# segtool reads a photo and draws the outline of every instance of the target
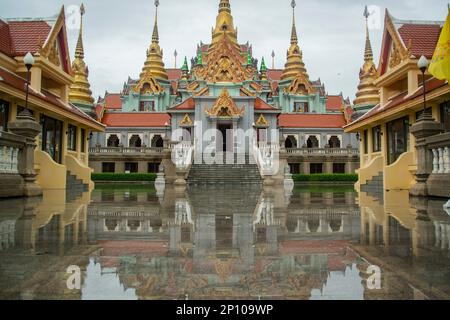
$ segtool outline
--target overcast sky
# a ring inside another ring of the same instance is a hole
[[[365,35],[364,5],[378,6],[381,13],[378,20],[376,13],[371,18],[372,29],[370,32],[377,65],[381,43],[384,12],[386,6],[394,17],[401,19],[445,20],[447,12],[446,7],[447,2],[443,0],[398,0],[394,1],[382,0],[377,1],[349,0],[297,0],[296,17],[300,46],[303,51],[305,64],[311,79],[322,79],[329,94],[337,94],[342,91],[345,96],[349,96],[353,99],[356,91],[359,69],[363,62]],[[84,40],[86,60],[90,70],[90,81],[95,99],[106,91],[119,92],[128,77],[137,78],[142,68],[151,39],[155,12],[153,0],[84,0],[86,11],[84,22]],[[254,56],[260,60],[264,56],[268,66],[272,66],[271,53],[273,49],[276,53],[275,68],[283,68],[289,43],[292,19],[291,0],[230,0],[240,43],[250,42],[253,46]],[[160,44],[164,51],[164,60],[167,68],[174,68],[174,50],[178,52],[178,68],[186,55],[189,59],[195,55],[196,47],[198,42],[211,43],[211,29],[215,24],[219,0],[160,0],[159,21]],[[56,14],[63,3],[68,10],[72,5],[79,5],[82,1],[48,0],[44,1],[26,0],[0,0],[1,6],[0,16],[5,18],[18,17],[47,17]],[[68,33],[72,58],[74,53],[78,30],[71,28],[69,23]],[[68,12],[67,19],[71,19],[74,15]],[[380,22],[380,28],[375,27]]]

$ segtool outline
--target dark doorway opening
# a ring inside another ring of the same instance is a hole
[[[222,145],[222,149],[218,151],[228,152],[233,150],[227,150],[232,148],[231,147],[229,141],[230,138],[228,137],[229,133],[231,135],[232,126],[229,124],[219,124],[218,127],[218,131],[220,132],[220,136],[218,139],[218,144],[219,146]]]

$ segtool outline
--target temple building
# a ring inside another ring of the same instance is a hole
[[[93,132],[101,132],[105,127],[69,101],[73,99],[79,101],[87,97],[79,94],[85,88],[84,93],[89,94],[89,83],[80,76],[84,71],[77,68],[84,65],[81,38],[77,47],[74,64],[71,65],[66,29],[64,6],[58,15],[52,18],[20,18],[0,20],[0,161],[1,197],[16,196],[32,196],[42,194],[42,189],[67,190],[73,188],[92,189],[91,170],[88,166],[89,141]],[[29,78],[29,91],[27,87],[27,78]],[[84,87],[79,83],[84,82]]]
[[[346,132],[357,133],[360,139],[361,162],[357,187],[361,190],[410,190],[411,195],[449,197],[450,169],[450,110],[449,106],[450,88],[446,80],[438,80],[426,71],[422,74],[417,63],[421,57],[430,60],[433,56],[444,22],[440,21],[413,21],[396,19],[386,10],[383,38],[378,69],[371,62],[370,43],[366,47],[366,65],[371,71],[365,76],[364,68],[357,102],[363,104],[370,99],[372,105],[375,101],[375,86],[379,93],[379,103],[360,118],[345,127]],[[372,78],[367,75],[373,74]]]
[[[220,162],[228,154],[241,154],[247,156],[256,152],[271,154],[268,150],[284,154],[283,167],[289,163],[294,172],[352,173],[359,166],[358,142],[355,134],[345,134],[342,128],[351,120],[352,109],[350,101],[341,95],[328,95],[322,80],[311,80],[303,60],[303,52],[300,47],[295,18],[295,1],[292,2],[293,18],[290,43],[284,69],[280,70],[268,68],[263,57],[260,63],[253,55],[252,44],[240,44],[229,0],[221,0],[210,44],[200,43],[197,47],[197,55],[189,61],[186,57],[180,70],[166,68],[163,61],[163,51],[159,44],[158,17],[159,2],[155,1],[156,13],[151,43],[139,79],[127,79],[120,93],[107,93],[97,101],[95,111],[98,118],[106,127],[106,132],[94,135],[90,143],[91,149],[90,166],[97,172],[154,172],[163,158],[163,149],[176,142],[182,141],[185,146],[190,143],[195,155],[206,153],[216,154],[216,160]],[[254,140],[253,144],[240,140],[244,136]],[[179,152],[188,155],[189,151]]]

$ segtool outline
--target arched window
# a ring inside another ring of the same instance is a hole
[[[155,135],[152,140],[151,143],[151,147],[154,148],[162,148],[164,147],[164,143],[162,137],[159,135]]]
[[[330,147],[331,148],[341,148],[341,143],[340,139],[336,136],[333,136],[329,139],[328,144]]]
[[[117,135],[114,134],[110,136],[107,141],[107,147],[119,147],[119,146],[120,141]]]
[[[314,136],[310,136],[307,141],[307,147],[310,148],[319,148],[319,143],[318,139]]]
[[[285,144],[285,148],[288,149],[297,148],[297,139],[293,136],[288,136],[286,139]]]
[[[318,232],[319,226],[320,226],[320,222],[319,218],[309,218],[307,222],[308,227],[311,233],[314,233]]]
[[[342,224],[342,222],[340,218],[333,218],[335,219],[331,219],[331,222],[330,220],[329,225],[331,229],[333,232],[337,232],[340,231]]]
[[[142,141],[139,135],[134,135],[130,138],[129,145],[130,147],[134,148],[138,148],[142,147]]]

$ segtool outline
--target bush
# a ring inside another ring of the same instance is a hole
[[[103,181],[114,182],[148,182],[155,181],[157,176],[156,174],[152,173],[146,174],[132,173],[128,174],[110,173],[93,173],[91,177],[93,181],[97,181],[99,182]]]
[[[296,182],[357,182],[358,180],[358,175],[356,174],[312,174],[308,175],[304,174],[294,174],[292,179]]]

